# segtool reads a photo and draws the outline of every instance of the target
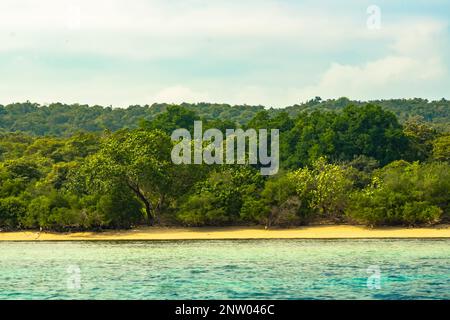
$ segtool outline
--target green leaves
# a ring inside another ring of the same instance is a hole
[[[350,106],[345,107],[341,112],[314,112],[310,114],[302,113],[295,120],[295,126],[282,137],[282,150],[287,150],[282,153],[282,166],[290,168],[312,164],[317,159],[324,156],[333,161],[350,161],[356,156],[363,155],[374,158],[382,164],[386,164],[394,160],[400,159],[408,150],[408,141],[402,131],[402,127],[392,113],[384,110],[378,106],[368,104],[362,107]]]
[[[228,224],[239,221],[241,217],[253,221],[251,215],[240,214],[244,202],[250,199],[250,196],[257,193],[263,185],[264,181],[258,171],[248,166],[236,165],[238,166],[225,166],[217,167],[211,171],[206,179],[197,183],[192,194],[181,201],[181,209],[177,217],[182,223],[193,225],[213,225]]]
[[[410,164],[404,161],[397,161],[376,172],[371,185],[362,190],[355,192],[351,197],[350,205],[347,210],[347,215],[351,218],[370,225],[397,224],[415,225],[420,224],[431,224],[439,222],[442,217],[449,214],[450,186],[450,165],[443,163],[430,163],[424,164],[414,163]]]
[[[306,168],[300,169],[288,174],[289,179],[294,183],[297,194],[304,205],[305,209],[316,213],[323,217],[335,218],[339,218],[342,214],[348,202],[348,195],[352,188],[352,182],[349,177],[349,173],[345,168],[335,164],[328,164],[324,158],[320,158],[314,162],[312,168]]]
[[[450,162],[450,135],[446,135],[439,137],[432,142],[433,147],[432,156],[433,159],[439,161],[443,161]]]
[[[20,130],[43,136],[31,136],[20,133],[0,133],[0,228],[48,228],[57,230],[114,227],[128,227],[145,222],[195,225],[258,224],[285,226],[303,224],[315,221],[349,221],[370,224],[410,224],[433,223],[449,217],[450,161],[450,137],[435,130],[438,121],[442,130],[448,122],[447,101],[429,102],[420,99],[376,101],[376,105],[342,99],[325,101],[317,98],[307,103],[280,110],[257,107],[214,104],[134,106],[122,109],[56,104],[44,107],[29,103],[0,106],[0,132]],[[192,129],[194,120],[204,120],[204,128],[226,128],[280,129],[280,149],[282,173],[270,178],[261,177],[256,166],[238,165],[173,165],[170,157],[172,142],[169,135],[173,129],[182,128]],[[401,125],[394,114],[379,106],[393,110],[406,123]],[[424,119],[409,115],[418,113]],[[98,133],[78,132],[82,130],[93,131]],[[408,163],[418,160],[422,163]]]
[[[79,173],[83,176],[87,187],[90,192],[98,191],[107,192],[116,190],[118,186],[125,187],[141,201],[146,210],[147,219],[152,223],[157,214],[156,210],[160,206],[165,194],[169,192],[171,181],[171,177],[167,174],[171,165],[170,154],[172,143],[169,136],[158,130],[149,131],[145,130],[123,130],[107,136],[102,140],[100,149],[97,153],[87,158]]]
[[[0,199],[0,226],[5,227],[9,229],[13,229],[20,225],[20,221],[26,213],[26,208],[27,208],[26,204],[23,200],[18,197],[8,197]]]

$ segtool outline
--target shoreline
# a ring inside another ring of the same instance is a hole
[[[445,224],[432,227],[420,228],[389,227],[369,228],[364,226],[344,225],[321,225],[298,227],[285,229],[275,228],[267,230],[262,227],[208,227],[186,228],[152,227],[144,227],[128,230],[109,230],[102,232],[81,232],[65,233],[30,231],[0,232],[0,242],[5,241],[116,241],[125,240],[129,241],[162,240],[241,240],[264,239],[391,239],[419,239],[450,238],[450,224]]]

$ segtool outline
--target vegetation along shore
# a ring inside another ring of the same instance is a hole
[[[268,109],[261,106],[233,106],[217,104],[132,106],[121,109],[92,106],[55,104],[40,106],[29,102],[0,106],[0,239],[21,240],[39,234],[39,239],[164,239],[213,238],[316,237],[326,237],[325,229],[329,237],[416,236],[448,237],[448,227],[429,228],[448,223],[450,216],[450,102],[446,100],[430,101],[420,99],[361,102],[343,99],[323,101],[318,97],[306,103],[281,109]],[[195,120],[203,120],[203,131],[209,128],[276,129],[280,130],[280,170],[274,177],[260,175],[260,165],[174,165],[170,154],[174,142],[169,138],[174,129],[185,128],[192,131]],[[229,227],[221,231],[198,231],[195,227]],[[350,224],[373,227],[390,226],[400,229],[370,229]],[[348,226],[307,227],[318,223],[323,223]],[[401,229],[410,226],[427,227],[416,229]],[[103,231],[96,236],[90,231]],[[52,232],[72,232],[58,235]],[[277,227],[291,227],[283,231]],[[235,229],[240,224],[248,227]],[[130,229],[116,233],[117,229]]]

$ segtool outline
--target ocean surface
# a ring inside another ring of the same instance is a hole
[[[0,242],[0,299],[450,299],[450,240],[412,240],[287,240],[167,241],[113,242],[109,241],[93,242]]]

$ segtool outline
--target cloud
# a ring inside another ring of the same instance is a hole
[[[305,100],[315,96],[321,96],[325,98],[335,98],[343,96],[361,100],[387,98],[414,97],[418,96],[429,97],[430,87],[440,86],[447,81],[449,76],[448,72],[449,68],[441,47],[442,39],[446,36],[445,32],[447,28],[447,24],[428,20],[426,21],[413,21],[405,22],[401,25],[388,26],[386,32],[395,36],[386,56],[360,64],[350,64],[332,63],[328,69],[322,74],[318,82],[314,85],[290,90],[290,96],[298,99]]]
[[[235,45],[243,48],[245,53],[254,54],[257,48],[280,45],[287,45],[318,50],[322,48],[332,49],[334,45],[360,38],[365,32],[363,24],[328,10],[320,10],[304,7],[294,9],[287,2],[271,0],[251,1],[190,1],[134,0],[132,4],[122,0],[97,1],[81,0],[3,0],[0,4],[0,26],[2,45],[0,51],[23,50],[33,50],[39,52],[84,53],[131,58],[157,58],[171,56],[183,57],[189,54],[195,54],[206,48],[217,54],[237,51],[227,47]]]
[[[446,19],[433,12],[410,14],[411,8],[419,0],[408,2],[408,6],[389,6],[388,2],[382,3],[382,30],[368,30],[366,7],[361,1],[349,0],[344,3],[331,1],[255,0],[135,0],[131,1],[119,0],[1,0],[0,6],[0,71],[8,81],[0,84],[0,103],[29,99],[39,102],[58,101],[96,103],[107,105],[124,106],[128,104],[160,102],[203,101],[243,104],[261,104],[279,107],[309,99],[315,96],[361,98],[421,95],[425,97],[436,97],[448,94],[450,79],[448,74],[449,44],[448,26]],[[430,7],[441,5],[434,2]]]
[[[161,90],[154,95],[149,97],[148,101],[163,103],[169,103],[180,104],[184,102],[203,102],[208,101],[211,99],[207,93],[195,91],[190,88],[180,85],[168,87]]]
[[[445,73],[443,71],[445,67],[442,62],[434,58],[424,61],[420,61],[409,57],[401,56],[388,56],[384,58],[366,63],[362,66],[344,65],[334,63],[323,75],[317,85],[295,90],[291,94],[301,100],[306,100],[315,96],[321,96],[327,98],[335,98],[343,96],[361,100],[382,98],[411,97],[420,92],[412,89],[422,85],[423,81],[436,80]]]

